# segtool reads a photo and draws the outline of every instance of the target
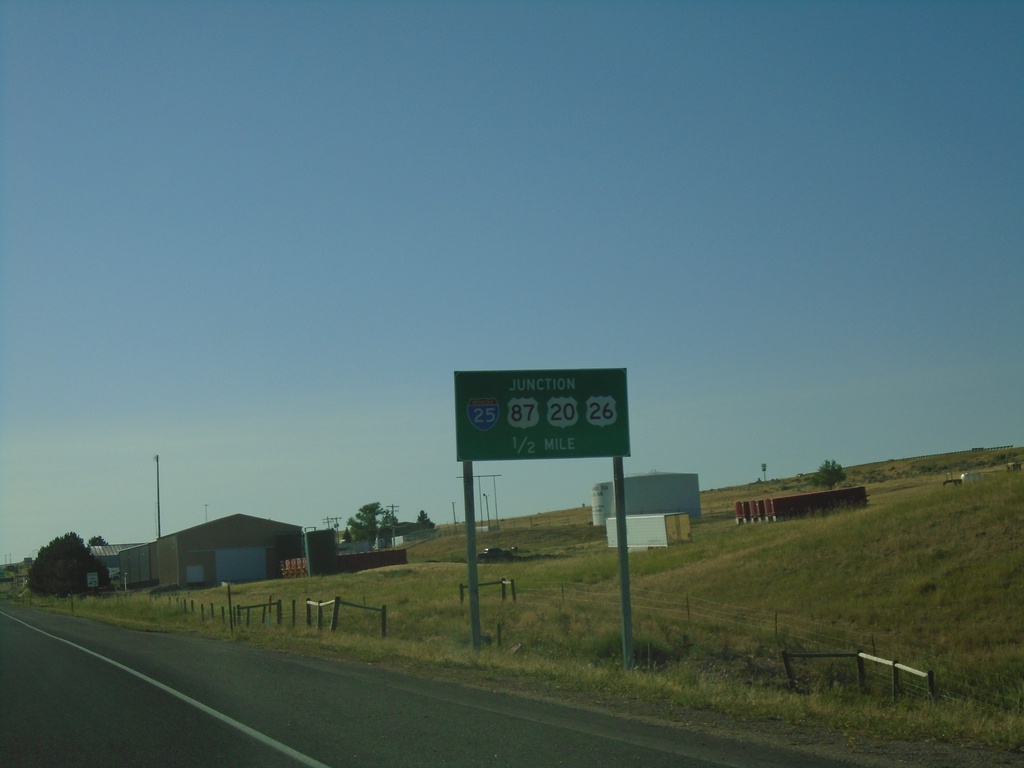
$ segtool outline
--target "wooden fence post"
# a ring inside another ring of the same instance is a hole
[[[336,631],[338,624],[338,620],[341,602],[341,598],[337,595],[334,599],[333,614],[331,624],[331,630],[332,632]]]
[[[387,608],[385,604],[381,608],[381,634],[382,638],[387,638]]]
[[[791,688],[795,688],[796,681],[791,666],[788,652],[784,650],[782,653],[782,658],[789,682]]]

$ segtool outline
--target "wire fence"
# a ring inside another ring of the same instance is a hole
[[[630,599],[635,622],[646,616],[663,616],[682,623],[691,623],[707,629],[737,627],[773,635],[774,639],[795,648],[828,652],[869,650],[873,654],[882,653],[918,667],[936,671],[938,699],[962,701],[1006,711],[1024,713],[1024,665],[1017,676],[980,671],[947,658],[942,658],[892,637],[885,637],[880,644],[875,635],[761,608],[729,604],[672,592],[632,588]],[[617,584],[548,583],[530,585],[519,584],[520,603],[541,602],[581,605],[599,605],[613,611],[619,610],[620,598]],[[933,698],[928,684],[910,677],[903,680],[904,693],[924,698]]]
[[[563,512],[547,513],[516,517],[504,517],[497,519],[477,518],[475,527],[481,532],[505,530],[510,531],[564,527],[592,526],[592,515],[589,507]],[[439,524],[428,534],[415,536],[416,540],[449,536],[466,535],[465,521],[460,522]]]

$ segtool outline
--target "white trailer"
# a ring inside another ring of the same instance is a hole
[[[690,540],[691,528],[689,513],[674,513],[672,514],[651,514],[630,516],[626,517],[627,548],[632,549],[645,549],[653,547],[667,547],[671,543]],[[613,515],[606,522],[608,546],[615,549],[618,545],[616,519]]]

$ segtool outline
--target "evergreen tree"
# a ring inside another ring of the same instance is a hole
[[[90,554],[88,548],[80,537],[75,532],[69,532],[63,536],[56,538],[40,549],[36,558],[29,570],[29,587],[35,594],[66,596],[73,593],[84,592],[87,588],[87,573],[94,572],[98,574],[100,589],[110,585],[109,573],[104,563]]]
[[[379,529],[379,535],[384,541],[384,546],[390,547],[394,545],[395,529],[399,522],[393,508],[385,508],[382,513]]]
[[[355,516],[348,518],[347,527],[354,541],[369,541],[372,545],[376,544],[379,527],[379,519],[384,512],[384,510],[379,502],[374,502],[361,507]]]

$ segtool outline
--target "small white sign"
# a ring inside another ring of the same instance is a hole
[[[91,588],[95,588],[99,586],[98,572],[88,572],[87,575],[87,587]]]

